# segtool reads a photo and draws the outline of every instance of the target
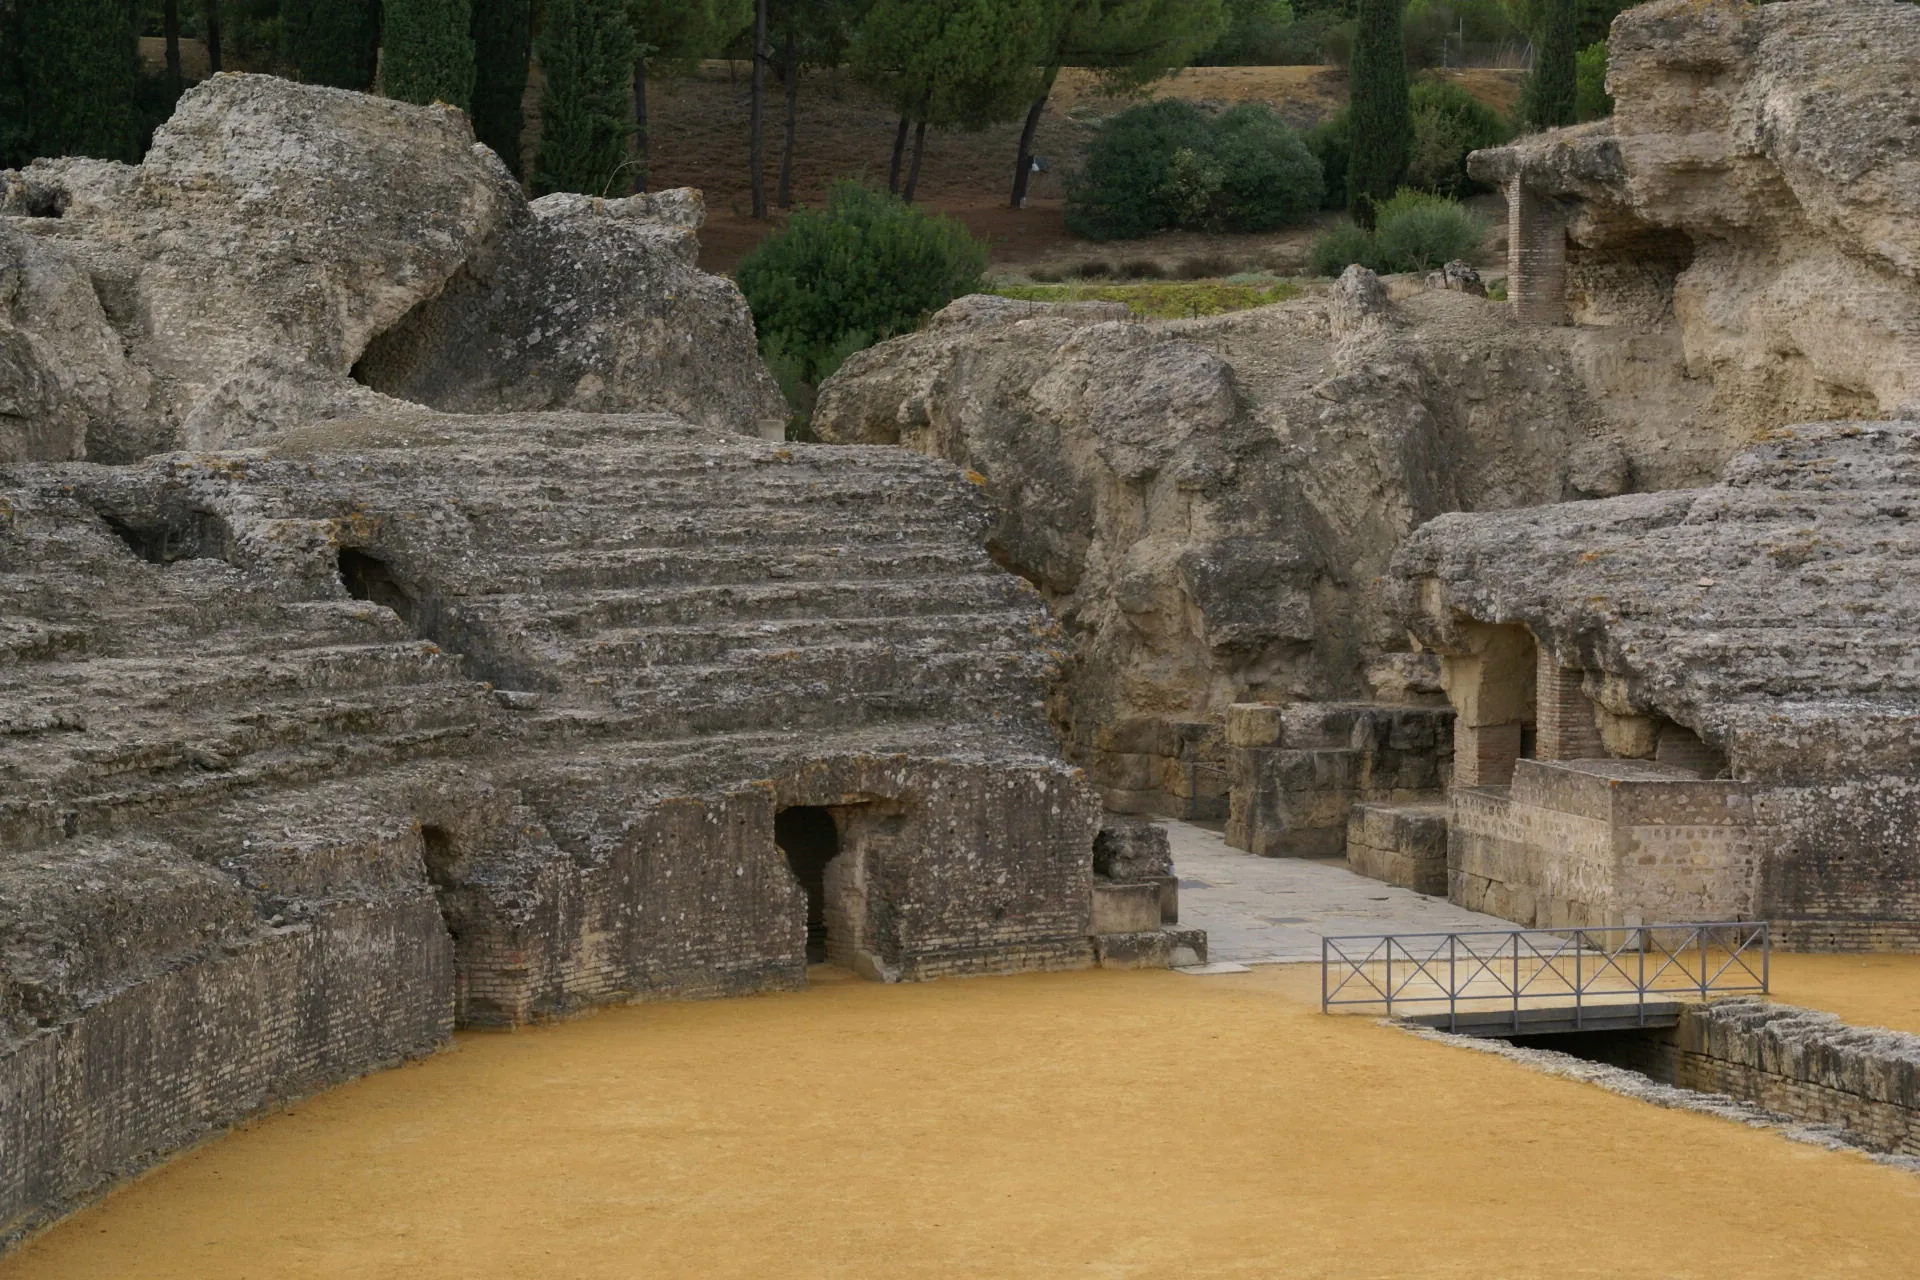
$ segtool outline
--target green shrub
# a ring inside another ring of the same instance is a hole
[[[1320,236],[1314,242],[1309,259],[1309,269],[1314,276],[1338,276],[1350,265],[1358,264],[1376,270],[1381,269],[1374,233],[1351,222],[1346,222]]]
[[[1456,258],[1469,257],[1484,240],[1487,228],[1482,220],[1451,199],[1404,188],[1376,207],[1377,223],[1373,232],[1348,222],[1317,238],[1310,255],[1310,270],[1316,276],[1338,276],[1348,265],[1357,264],[1382,273],[1430,270]]]
[[[854,350],[916,327],[928,315],[963,294],[979,289],[988,249],[956,221],[909,206],[889,195],[849,181],[836,185],[825,210],[797,209],[785,230],[765,241],[741,264],[736,277],[755,318],[763,351],[777,354],[789,379],[815,386]]]
[[[1321,205],[1324,188],[1320,164],[1299,135],[1269,105],[1247,102],[1227,110],[1212,125],[1213,156],[1222,176],[1207,222],[1229,231],[1266,232],[1307,218]]]
[[[1603,39],[1579,51],[1576,62],[1576,113],[1579,121],[1600,119],[1612,115],[1614,108],[1613,100],[1607,91],[1605,83],[1608,66],[1608,46]]]
[[[1322,207],[1330,209],[1344,208],[1346,199],[1347,175],[1352,143],[1351,116],[1347,109],[1343,108],[1315,125],[1305,135],[1306,145],[1320,163],[1323,177]]]
[[[1512,137],[1512,130],[1501,114],[1460,86],[1446,81],[1423,79],[1411,87],[1410,98],[1413,120],[1413,134],[1407,179],[1409,185],[1456,199],[1488,189],[1467,176],[1466,158],[1473,150],[1500,145]]]
[[[1191,104],[1165,99],[1123,112],[1103,124],[1090,146],[1083,169],[1069,177],[1066,220],[1069,230],[1090,240],[1133,239],[1171,228],[1237,231],[1268,231],[1305,217],[1320,204],[1323,180],[1320,165],[1296,132],[1265,104],[1242,104],[1211,120]]]
[[[1066,225],[1073,234],[1096,241],[1139,238],[1179,223],[1175,213],[1185,175],[1176,171],[1181,152],[1197,155],[1207,150],[1208,130],[1205,116],[1190,103],[1164,99],[1119,113],[1102,124],[1089,145],[1082,169],[1068,176]]]
[[[1422,271],[1438,267],[1451,259],[1467,257],[1481,246],[1488,230],[1484,221],[1451,199],[1405,189],[1377,207],[1376,244],[1381,270],[1400,272]]]

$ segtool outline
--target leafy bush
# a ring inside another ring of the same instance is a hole
[[[1323,177],[1322,207],[1331,209],[1345,207],[1348,167],[1352,142],[1351,116],[1347,109],[1343,108],[1313,126],[1305,136],[1306,144],[1321,165]]]
[[[963,294],[980,289],[988,249],[957,222],[904,204],[890,195],[849,181],[835,185],[825,210],[797,209],[785,230],[765,240],[739,267],[736,278],[754,315],[763,352],[797,410],[803,410],[811,390],[854,351],[917,326],[928,315]]]
[[[1430,270],[1456,258],[1469,257],[1484,240],[1487,228],[1482,220],[1457,203],[1443,197],[1404,188],[1376,207],[1377,227],[1372,232],[1348,222],[1316,239],[1310,257],[1310,270],[1317,276],[1334,276],[1356,263],[1382,273]]]
[[[1483,243],[1487,230],[1484,221],[1457,203],[1444,197],[1403,189],[1391,199],[1378,206],[1375,239],[1384,270],[1406,272],[1432,269],[1452,259],[1469,257]]]
[[[1374,233],[1348,221],[1320,236],[1315,241],[1310,254],[1309,265],[1311,273],[1316,276],[1338,276],[1350,265],[1357,264],[1376,270],[1381,269]]]
[[[1091,240],[1136,239],[1179,223],[1174,213],[1181,193],[1175,158],[1181,153],[1198,154],[1207,148],[1208,128],[1204,115],[1188,102],[1162,100],[1119,113],[1102,124],[1090,144],[1081,171],[1068,175],[1066,223],[1070,232]]]
[[[1603,118],[1613,114],[1614,107],[1613,100],[1607,91],[1605,83],[1608,66],[1608,47],[1606,41],[1600,40],[1581,50],[1576,59],[1576,112],[1578,120],[1585,121]]]
[[[1094,240],[1139,238],[1169,228],[1265,232],[1306,217],[1322,198],[1322,168],[1296,132],[1265,104],[1244,103],[1211,120],[1191,104],[1165,99],[1120,113],[1102,125],[1089,148],[1083,169],[1068,179],[1067,227],[1076,234]]]
[[[1413,135],[1407,180],[1411,186],[1457,199],[1487,189],[1467,176],[1466,159],[1472,150],[1499,145],[1512,137],[1512,130],[1500,113],[1455,83],[1425,78],[1411,86],[1410,99],[1413,121]]]
[[[1226,111],[1213,122],[1213,155],[1223,177],[1212,204],[1209,221],[1231,231],[1266,232],[1306,218],[1319,207],[1324,192],[1320,164],[1294,129],[1287,125],[1269,105],[1246,102]]]

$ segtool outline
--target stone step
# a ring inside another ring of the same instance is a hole
[[[912,615],[853,618],[821,617],[646,628],[613,628],[588,634],[545,649],[540,659],[561,669],[603,671],[655,667],[718,664],[735,655],[813,648],[824,644],[877,643],[924,650],[1012,651],[1023,626],[1044,626],[1045,615],[1037,607],[1023,612]]]
[[[1027,606],[1039,599],[1021,580],[997,570],[954,575],[936,583],[863,579],[772,580],[756,583],[629,588],[543,599],[543,611],[556,628],[575,633],[629,627],[698,625],[720,616],[738,621],[909,616],[924,614],[981,612]],[[503,604],[469,598],[461,607],[477,617],[495,616]]]
[[[954,709],[1005,699],[1038,700],[1044,693],[1042,665],[1029,654],[928,653],[876,644],[849,644],[798,650],[741,653],[722,666],[651,668],[646,685],[608,686],[613,706],[635,720],[649,736],[684,737],[764,728],[785,730],[846,727],[906,720],[941,720]]]
[[[977,572],[985,565],[984,553],[970,546],[904,544],[898,547],[859,547],[838,555],[825,552],[790,553],[775,549],[742,553],[739,549],[696,551],[611,550],[570,553],[563,556],[523,555],[504,557],[492,563],[488,580],[506,590],[538,591],[544,599],[556,591],[587,591],[669,584],[729,584],[787,580],[812,581],[852,578],[922,578],[939,580],[949,574]]]

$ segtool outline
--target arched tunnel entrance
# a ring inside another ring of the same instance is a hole
[[[828,864],[840,853],[839,831],[832,812],[823,806],[793,806],[779,811],[775,817],[775,842],[807,896],[806,959],[809,964],[824,963],[828,957],[828,930],[826,916],[826,873]]]

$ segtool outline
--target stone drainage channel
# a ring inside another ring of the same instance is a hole
[[[1398,1023],[1411,1034],[1505,1057],[1530,1068],[1585,1081],[1656,1105],[1716,1115],[1826,1148],[1858,1150],[1879,1161],[1920,1173],[1920,1035],[1853,1026],[1832,1014],[1777,1004],[1749,995],[1712,998],[1676,999],[1657,1020],[1668,1025],[1516,1035],[1466,1035],[1408,1020]],[[1356,876],[1338,859],[1259,858],[1226,845],[1217,832],[1171,819],[1166,825],[1180,886],[1182,921],[1208,931],[1211,964],[1182,970],[1196,976],[1241,972],[1258,963],[1321,963],[1324,938],[1363,934],[1512,932],[1512,922],[1466,910],[1445,901]]]

